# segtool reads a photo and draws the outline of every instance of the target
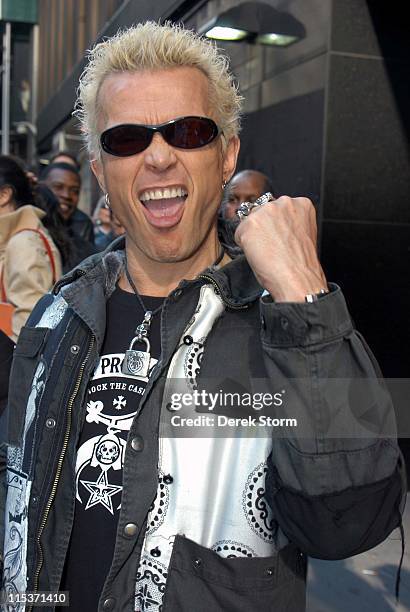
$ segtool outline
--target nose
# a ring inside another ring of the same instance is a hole
[[[63,187],[61,190],[60,195],[64,200],[68,200],[69,202],[72,198],[71,197],[71,193],[68,187]]]
[[[158,172],[162,172],[175,165],[177,159],[174,148],[165,141],[161,134],[157,133],[154,135],[151,143],[144,153],[145,157],[144,156],[145,163],[149,169]]]

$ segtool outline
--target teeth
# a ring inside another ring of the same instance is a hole
[[[168,188],[152,190],[148,190],[142,193],[140,197],[140,201],[156,200],[173,198],[178,197],[183,197],[188,195],[187,191],[181,187],[175,187],[171,188]]]

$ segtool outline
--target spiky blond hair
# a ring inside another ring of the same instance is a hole
[[[146,70],[156,70],[182,66],[196,67],[204,73],[209,83],[209,101],[216,121],[223,132],[225,143],[233,136],[238,134],[240,129],[240,115],[242,98],[239,94],[230,72],[228,60],[217,48],[214,44],[182,26],[169,23],[162,25],[149,21],[119,32],[114,36],[94,46],[88,53],[88,63],[80,78],[78,93],[74,114],[80,121],[81,127],[90,155],[99,158],[100,148],[97,121],[101,110],[98,98],[99,90],[105,78],[112,73],[128,71],[135,72]]]

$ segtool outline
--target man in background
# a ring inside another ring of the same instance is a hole
[[[124,233],[124,228],[118,220],[113,214],[112,211],[107,204],[105,196],[102,196],[98,202],[93,215],[93,220],[95,228],[95,238],[94,242],[97,250],[102,251],[117,237]]]
[[[67,227],[73,234],[93,244],[94,242],[94,231],[92,221],[88,215],[82,211],[78,209],[78,205],[81,188],[81,177],[74,165],[62,162],[53,163],[46,167],[42,174],[41,180],[51,189],[58,199],[60,211]]]
[[[261,172],[255,170],[247,169],[236,174],[232,179],[226,189],[226,196],[222,208],[223,215],[225,219],[236,219],[236,212],[239,206],[243,202],[253,202],[265,192],[271,192],[274,196],[274,190],[270,178]]]
[[[77,159],[74,155],[67,151],[59,151],[53,155],[50,159],[50,164],[61,163],[66,163],[71,165],[75,167],[80,172],[80,165]]]
[[[60,213],[71,242],[73,254],[72,263],[76,265],[89,256],[95,253],[96,249],[94,245],[94,227],[91,218],[85,213],[78,209],[81,187],[81,177],[78,171],[73,164],[59,162],[51,164],[45,168],[41,176],[41,180],[54,194],[58,200]]]

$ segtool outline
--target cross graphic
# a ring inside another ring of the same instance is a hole
[[[140,589],[138,595],[140,596],[141,608],[143,612],[147,610],[151,609],[152,606],[157,604],[157,600],[153,599],[151,594],[148,589],[148,585],[144,584]]]
[[[113,400],[113,406],[118,410],[119,410],[123,407],[125,407],[127,402],[124,398],[123,396],[118,396],[118,398]]]

